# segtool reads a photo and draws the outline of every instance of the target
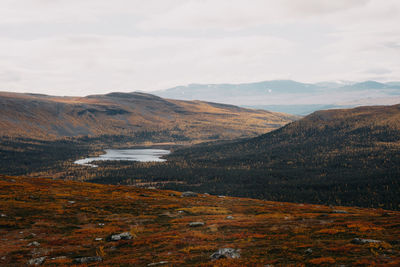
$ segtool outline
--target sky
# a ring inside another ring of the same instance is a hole
[[[29,92],[56,95],[74,95],[79,96],[112,92],[152,91],[193,83],[240,83],[279,79],[290,79],[302,82],[377,80],[383,82],[400,80],[400,0],[145,0],[0,0],[0,91]]]

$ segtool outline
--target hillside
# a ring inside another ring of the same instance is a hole
[[[4,136],[47,140],[51,140],[69,137],[80,137],[84,136],[95,137],[107,135],[130,136],[139,133],[150,135],[147,141],[151,141],[151,135],[162,135],[166,141],[193,141],[225,139],[230,139],[247,136],[253,136],[273,130],[294,120],[296,117],[279,113],[239,108],[234,106],[196,101],[188,101],[168,100],[152,95],[141,93],[112,93],[105,95],[95,95],[84,97],[61,97],[42,95],[7,93],[3,91],[0,95],[0,136]]]
[[[272,80],[252,83],[232,84],[191,84],[153,92],[158,96],[176,99],[193,100],[195,99],[200,100],[231,104],[247,107],[257,108],[300,115],[307,115],[313,112],[321,109],[340,108],[348,108],[366,105],[388,105],[395,104],[400,102],[400,86],[398,82],[394,82],[382,83],[374,81],[356,82],[335,82],[303,83],[290,80]]]
[[[259,198],[269,200],[369,207],[383,207],[389,209],[400,209],[400,105],[390,106],[363,107],[353,109],[320,111],[272,132],[253,138],[221,143],[208,143],[177,150],[167,157],[169,161],[160,164],[126,163],[100,163],[101,171],[85,168],[71,168],[64,177],[84,177],[95,182],[106,183],[139,184],[145,182],[151,182],[159,188],[181,190],[206,191],[215,194]]]
[[[46,266],[207,266],[280,266],[285,265],[308,266],[335,265],[358,266],[374,265],[385,266],[398,266],[400,262],[400,212],[377,209],[367,209],[272,202],[250,199],[215,196],[204,194],[193,195],[176,192],[121,186],[115,186],[34,178],[0,176],[0,233],[2,237],[0,244],[0,265],[7,266],[41,265]]]

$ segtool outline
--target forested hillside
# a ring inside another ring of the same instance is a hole
[[[101,163],[99,170],[76,169],[73,175],[86,177],[94,181],[104,183],[123,183],[132,184],[145,182],[152,182],[161,188],[188,189],[223,194],[261,198],[271,200],[350,205],[396,209],[400,209],[400,105],[393,106],[365,107],[347,110],[320,111],[270,133],[254,138],[231,142],[202,144],[185,149],[177,150],[168,157],[168,162],[156,164],[148,163]]]

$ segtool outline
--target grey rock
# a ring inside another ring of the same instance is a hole
[[[112,241],[127,240],[132,239],[132,235],[128,232],[123,232],[123,233],[111,235],[110,240]]]
[[[181,195],[181,197],[197,197],[198,195],[197,193],[189,191],[185,192],[184,191]]]
[[[68,201],[69,204],[75,204],[77,202],[73,201]]]
[[[314,251],[310,248],[307,248],[305,251],[306,254],[312,254],[313,252]]]
[[[375,243],[379,243],[383,242],[379,240],[368,239],[358,238],[354,238],[351,242],[351,243],[356,244],[360,244]]]
[[[37,246],[35,247],[40,246],[40,243],[36,241],[34,241],[28,244],[29,248],[31,246]]]
[[[230,215],[226,217],[226,219],[231,220],[235,219],[234,218],[234,217]]]
[[[67,257],[65,256],[60,256],[51,258],[53,260],[63,259],[67,259]]]
[[[221,248],[216,252],[211,255],[210,258],[214,260],[224,258],[231,258],[233,259],[240,258],[240,249],[226,248]]]
[[[75,258],[74,261],[76,263],[81,264],[93,262],[98,262],[103,260],[102,257],[96,256],[94,257],[87,257]]]
[[[203,226],[206,224],[203,222],[193,222],[189,223],[189,226],[192,227],[198,227]]]
[[[151,263],[146,266],[157,266],[166,264],[170,263],[167,261],[161,261],[159,262]]]
[[[95,238],[95,241],[102,241],[104,239],[102,238]]]
[[[31,259],[28,261],[28,265],[37,265],[35,266],[42,265],[44,263],[47,257],[45,256],[42,257]]]
[[[332,213],[347,214],[348,214],[348,212],[344,210],[333,210]]]

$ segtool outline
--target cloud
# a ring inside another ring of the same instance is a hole
[[[314,82],[328,80],[362,80],[376,78],[383,80],[400,80],[400,27],[400,2],[396,0],[249,0],[113,0],[1,0],[0,5],[0,90],[31,91],[42,93],[79,95],[115,91],[153,90],[190,83],[247,82],[274,79],[294,79],[306,82]]]

